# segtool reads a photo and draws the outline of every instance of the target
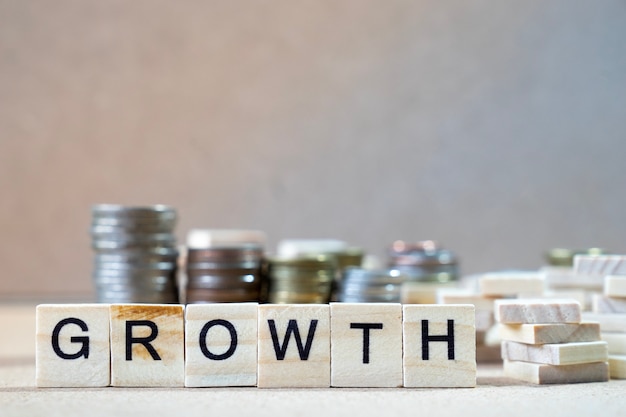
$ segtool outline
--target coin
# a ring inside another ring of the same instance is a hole
[[[452,282],[458,280],[458,259],[454,253],[444,248],[435,241],[429,240],[412,243],[398,240],[394,242],[389,249],[389,261],[388,266],[398,270],[412,281],[435,282]]]
[[[273,257],[268,259],[266,271],[268,286],[268,301],[274,303],[327,303],[330,299],[332,284],[335,276],[336,266],[336,260],[335,256],[324,255],[310,256],[303,255],[294,257]]]

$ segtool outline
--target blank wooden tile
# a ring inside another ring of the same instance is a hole
[[[581,311],[580,304],[574,300],[546,300],[538,299],[532,300],[497,300],[495,303],[495,317],[498,322],[509,324],[521,324],[525,323],[532,324],[565,323],[579,323],[581,320]]]
[[[626,276],[610,275],[604,277],[604,294],[609,297],[619,297],[626,298]]]
[[[579,342],[589,342],[601,340],[600,335],[600,325],[596,322],[582,322],[578,324],[499,324],[498,329],[501,339],[530,344],[564,343]]]
[[[600,314],[626,314],[626,298],[620,298],[608,297],[602,294],[593,294],[592,299],[592,312]]]
[[[459,290],[445,289],[437,292],[437,304],[471,304],[475,306],[476,311],[488,311],[493,313],[495,300],[500,298],[486,296],[478,294],[476,294],[466,290]]]
[[[603,341],[555,344],[532,345],[509,341],[502,341],[502,358],[507,361],[520,361],[556,365],[567,365],[594,362],[606,362],[608,359],[608,350],[607,343]]]
[[[516,379],[536,384],[560,384],[575,383],[598,382],[606,382],[609,378],[609,370],[608,363],[602,362],[568,365],[551,365],[526,362],[504,361],[503,367],[505,376]]]
[[[199,304],[187,305],[185,311],[185,387],[245,386],[256,386],[257,376],[258,303],[219,303],[215,304]]]
[[[110,385],[109,305],[104,304],[43,304],[36,307],[36,386],[41,387],[102,387]]]
[[[486,310],[475,310],[475,326],[477,331],[487,331],[493,327],[495,323],[495,320],[493,310],[490,311]]]
[[[598,322],[600,325],[601,331],[606,332],[617,332],[626,333],[626,314],[599,314],[587,312],[583,312],[583,320],[588,321]]]
[[[403,341],[404,387],[474,387],[476,383],[476,343],[475,339],[476,331],[474,324],[474,305],[403,305]]]
[[[609,355],[609,359],[610,377],[613,379],[626,379],[626,355]]]
[[[331,303],[331,344],[332,366],[331,384],[335,387],[397,387],[402,386],[403,363],[402,358],[402,305],[393,303]]]
[[[608,342],[608,350],[610,354],[626,355],[626,333],[609,333],[603,331],[601,335],[602,340]]]
[[[111,385],[129,387],[184,387],[184,309],[182,305],[132,304],[114,304],[110,306],[111,328]]]
[[[535,272],[530,273],[493,273],[485,274],[479,278],[479,288],[481,294],[487,296],[510,295],[515,295],[520,293],[533,294],[542,294],[545,287],[545,275]]]
[[[443,290],[457,287],[456,282],[447,283],[427,282],[423,282],[407,281],[402,284],[401,289],[401,304],[433,304],[437,303],[437,292]]]
[[[258,387],[262,388],[279,387],[330,387],[330,310],[328,305],[310,304],[287,304],[283,305],[271,304],[258,306]]]
[[[604,276],[611,275],[626,275],[626,256],[622,255],[576,255],[574,258],[573,270],[575,275],[587,275],[599,277],[602,281]]]

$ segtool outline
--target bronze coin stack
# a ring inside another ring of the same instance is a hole
[[[177,219],[176,211],[171,207],[162,205],[148,206],[125,206],[109,204],[92,206],[92,223],[91,227],[92,245],[95,254],[94,261],[93,277],[98,301],[105,303],[178,303],[176,279],[177,257],[176,241],[173,232]]]
[[[392,244],[389,253],[389,267],[399,271],[406,276],[408,281],[413,281],[437,283],[446,283],[458,281],[458,259],[454,253],[431,240],[412,243],[401,241],[397,241]]]
[[[188,243],[191,247],[187,250],[186,271],[187,278],[186,289],[186,303],[255,302],[261,301],[262,282],[261,269],[263,258],[262,234],[256,231],[220,230],[193,230],[188,237]]]
[[[268,299],[269,303],[288,304],[328,303],[330,299],[332,286],[336,271],[336,260],[334,256],[324,255],[301,255],[293,257],[273,257],[268,259],[265,272],[268,282]]]

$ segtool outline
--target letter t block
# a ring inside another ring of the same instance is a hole
[[[476,383],[475,315],[475,307],[471,305],[403,305],[404,387],[475,387]]]

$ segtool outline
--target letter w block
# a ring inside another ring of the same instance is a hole
[[[267,304],[258,306],[258,388],[279,387],[330,387],[330,310],[328,305],[302,304],[271,305]]]
[[[475,313],[475,307],[471,305],[403,305],[403,345],[404,387],[475,387],[476,383]]]

